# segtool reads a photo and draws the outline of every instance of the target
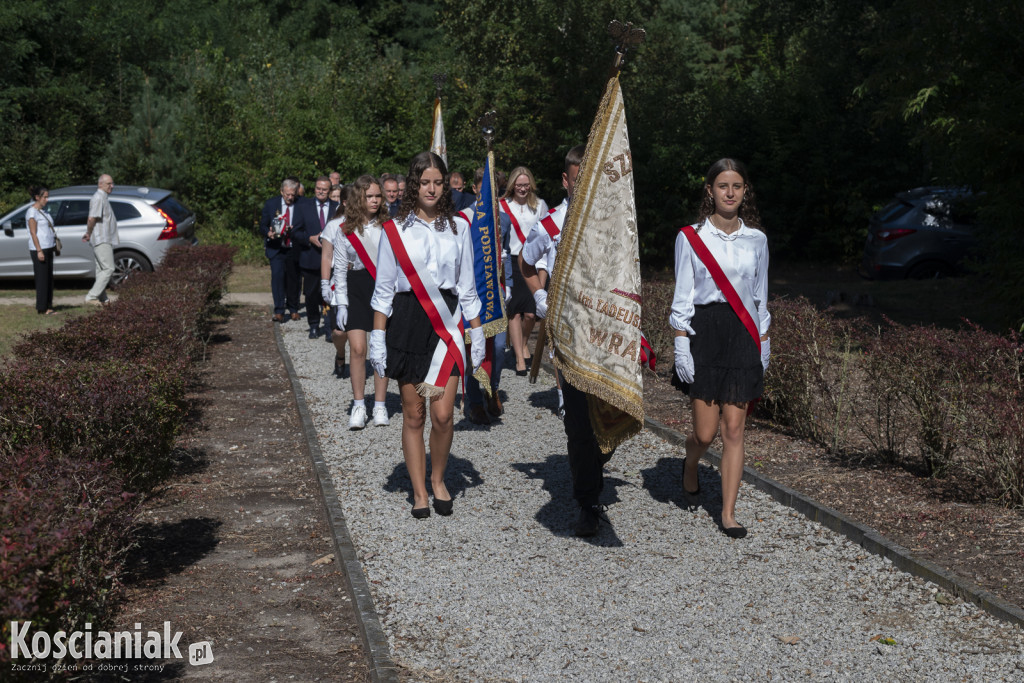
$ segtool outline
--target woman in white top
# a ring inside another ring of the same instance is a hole
[[[339,205],[334,215],[324,228],[320,235],[321,245],[321,293],[323,301],[331,307],[330,283],[334,265],[334,244],[341,235],[340,227],[344,220],[347,195],[347,187],[341,188]],[[332,342],[336,350],[334,365],[334,375],[342,380],[349,377],[348,369],[345,363],[345,348],[347,341],[347,335],[344,329],[338,327],[336,314],[332,306],[328,319],[328,342]]]
[[[518,257],[528,236],[538,221],[547,214],[548,208],[545,202],[537,196],[534,176],[528,168],[521,166],[512,170],[499,209],[510,216],[512,224],[509,243],[512,269],[512,291],[507,306],[509,339],[516,356],[516,375],[526,376],[531,358],[527,345],[535,320],[535,304],[532,295],[521,274]]]
[[[363,429],[367,416],[364,400],[367,350],[367,333],[373,329],[373,313],[371,302],[375,284],[376,260],[382,233],[381,226],[389,217],[380,185],[372,175],[362,175],[350,188],[345,208],[344,218],[329,224],[338,226],[321,238],[332,243],[333,271],[326,291],[321,292],[336,312],[337,328],[347,334],[350,350],[350,372],[354,399],[349,421],[349,429]],[[374,389],[375,401],[372,413],[374,425],[387,427],[389,420],[386,404],[387,378],[374,373]]]
[[[698,464],[721,426],[722,442],[721,478],[723,502],[720,527],[730,538],[743,538],[748,531],[735,520],[735,505],[743,472],[745,423],[748,405],[761,395],[770,352],[768,333],[771,319],[766,307],[768,250],[754,202],[754,195],[745,165],[732,159],[720,159],[707,171],[695,238],[704,244],[731,284],[737,297],[727,297],[715,282],[709,270],[682,230],[675,240],[675,290],[669,323],[675,331],[675,375],[672,382],[691,398],[693,431],[686,440],[686,455],[682,485],[689,507],[699,506]],[[727,300],[733,298],[747,324]]]
[[[45,209],[49,196],[48,188],[41,186],[33,186],[28,189],[33,202],[26,214],[26,221],[29,232],[28,246],[32,260],[36,294],[36,309],[38,314],[52,315],[56,312],[52,309],[54,285],[54,264],[56,235],[52,218]]]
[[[481,304],[476,291],[472,246],[467,223],[454,219],[447,168],[443,160],[432,152],[422,152],[412,159],[398,217],[386,223],[377,258],[377,277],[371,305],[374,310],[374,323],[370,338],[370,360],[377,373],[395,379],[399,385],[403,414],[402,447],[413,490],[413,516],[419,519],[429,517],[430,511],[426,480],[426,452],[423,437],[426,414],[426,398],[430,398],[431,485],[434,497],[433,508],[441,515],[451,515],[454,505],[443,481],[453,436],[453,413],[461,368],[468,374],[481,365],[484,355],[484,337],[479,317]],[[463,316],[470,321],[472,370],[465,360],[465,348],[460,329]]]

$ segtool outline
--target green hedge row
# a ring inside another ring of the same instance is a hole
[[[9,671],[10,621],[33,621],[32,631],[71,631],[89,621],[100,624],[116,603],[135,516],[141,500],[174,468],[173,445],[186,420],[186,392],[195,385],[212,318],[230,271],[233,249],[220,246],[171,249],[160,270],[134,277],[121,287],[117,301],[92,315],[72,320],[59,330],[32,333],[15,347],[12,358],[0,370],[0,669]]]

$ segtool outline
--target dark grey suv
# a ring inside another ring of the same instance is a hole
[[[115,267],[112,283],[118,284],[134,272],[150,271],[161,262],[168,248],[176,244],[195,244],[195,215],[172,195],[169,190],[137,186],[115,185],[108,199],[118,224],[119,245],[114,247]],[[74,186],[51,190],[46,210],[54,220],[55,229],[63,244],[62,254],[54,259],[55,278],[85,278],[94,276],[94,260],[91,246],[81,240],[86,231],[89,201],[98,188],[94,186]],[[28,248],[28,232],[25,216],[31,201],[0,218],[0,279],[33,279],[32,264]]]
[[[975,232],[977,196],[965,188],[931,186],[918,188],[898,194],[896,198],[870,219],[861,270],[863,275],[872,279],[932,278],[949,276],[959,271],[966,255],[977,243]]]

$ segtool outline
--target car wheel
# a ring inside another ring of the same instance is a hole
[[[149,260],[141,254],[134,251],[126,250],[115,253],[115,264],[114,273],[111,278],[110,282],[112,286],[116,287],[131,277],[133,274],[141,272],[151,272],[153,268]]]
[[[948,277],[953,274],[953,268],[947,263],[940,261],[927,261],[915,265],[907,272],[907,278],[920,280],[925,279],[936,279]]]

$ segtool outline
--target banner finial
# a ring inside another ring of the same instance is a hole
[[[640,45],[646,39],[646,30],[635,26],[630,22],[623,23],[617,20],[609,22],[608,31],[615,44],[616,55],[612,73],[618,73],[624,64],[626,55],[629,50]]]

